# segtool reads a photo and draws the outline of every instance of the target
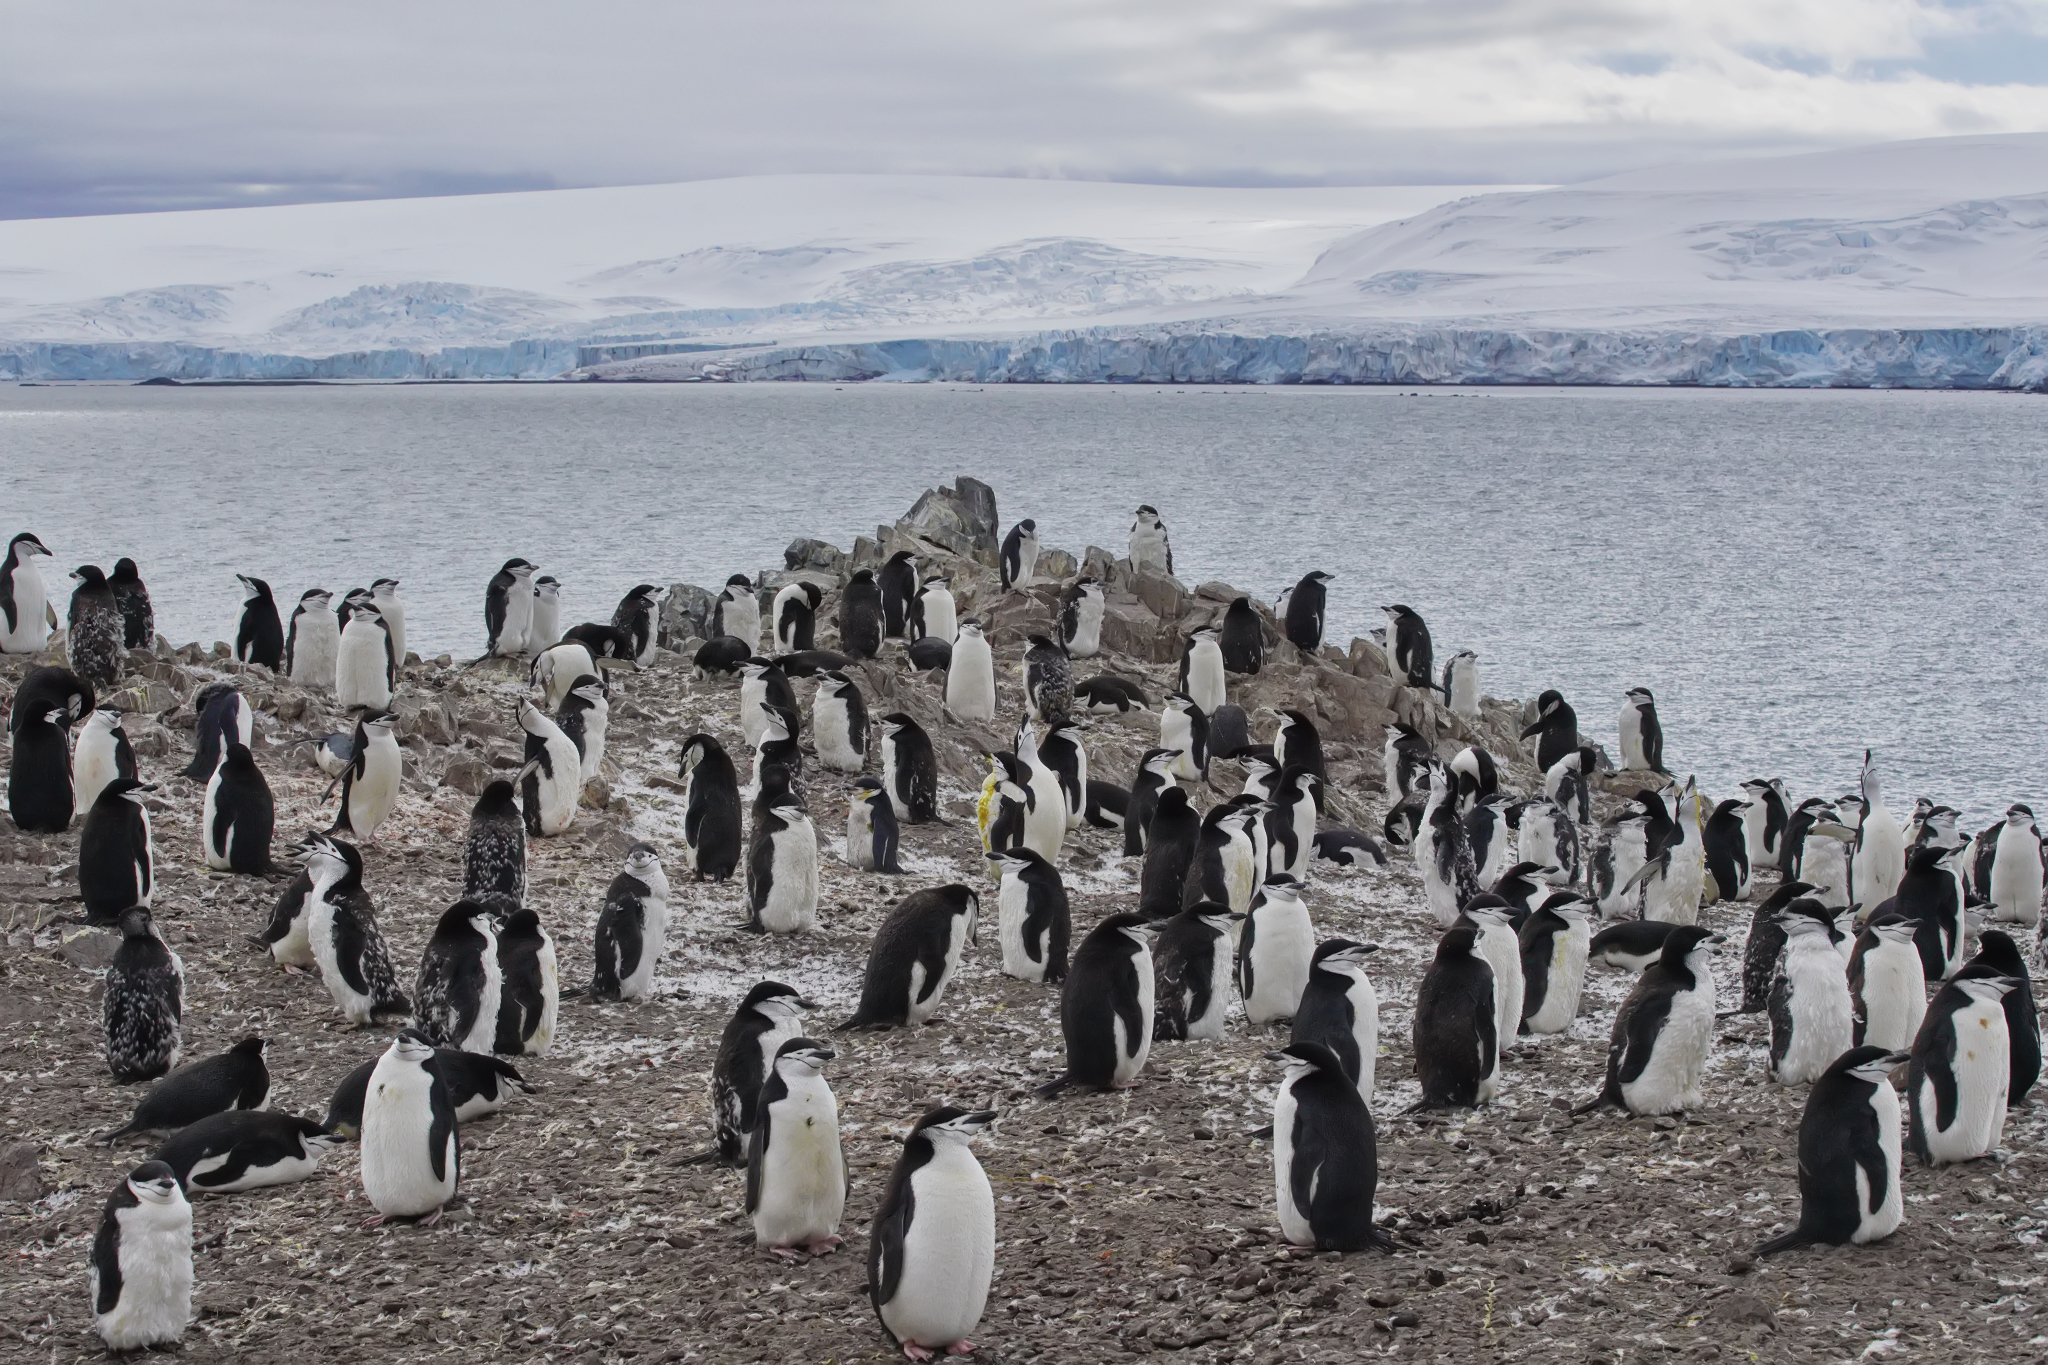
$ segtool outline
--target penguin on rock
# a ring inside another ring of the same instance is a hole
[[[306,938],[332,998],[350,1022],[360,1027],[404,1018],[411,1014],[412,1004],[399,989],[371,899],[362,884],[362,855],[353,845],[321,835],[311,835],[302,846],[311,886],[307,896]]]
[[[328,834],[346,832],[374,842],[375,834],[395,810],[400,788],[403,760],[393,729],[396,717],[389,712],[371,711],[358,718],[353,744],[353,757],[342,777],[340,799],[335,822]]]
[[[806,932],[815,927],[818,898],[818,854],[815,827],[803,805],[785,789],[772,799],[764,789],[763,800],[756,803],[747,857],[746,886],[750,917],[745,927],[749,932],[783,934]]]
[[[627,593],[615,609],[611,625],[628,631],[631,642],[631,658],[637,667],[644,668],[652,665],[658,644],[661,607],[669,595],[669,589],[643,583],[635,586]]]
[[[10,541],[4,561],[0,561],[0,654],[37,654],[47,647],[53,624],[47,586],[38,560],[52,558],[52,552],[34,535],[24,531]]]
[[[1387,619],[1386,648],[1396,676],[1412,688],[1435,690],[1433,671],[1433,649],[1429,630],[1422,617],[1408,606],[1397,604],[1382,609]]]
[[[880,780],[869,775],[856,780],[849,797],[846,855],[849,865],[864,871],[892,874],[903,873],[898,856],[900,829],[888,794]]]
[[[908,629],[911,606],[919,595],[920,583],[914,552],[907,550],[898,550],[891,554],[876,576],[880,592],[883,617],[883,633],[886,638],[904,638]]]
[[[1326,1048],[1335,1056],[1363,1101],[1370,1106],[1376,1076],[1378,1028],[1376,991],[1366,969],[1366,958],[1379,947],[1336,937],[1317,945],[1299,1007],[1293,1018],[1290,1045],[1313,1044]]]
[[[1003,956],[1003,973],[1024,981],[1057,985],[1066,978],[1071,922],[1068,894],[1056,868],[1033,850],[1021,846],[986,855],[998,868],[1000,879],[997,892],[998,936]]]
[[[268,784],[249,749],[241,744],[229,744],[222,762],[210,778],[203,799],[201,832],[206,865],[213,870],[259,875],[274,871],[270,850],[275,821],[275,804]]]
[[[1017,522],[1007,534],[1001,545],[999,557],[1000,587],[1004,593],[1029,584],[1034,579],[1039,550],[1035,521],[1028,518]]]
[[[1153,952],[1155,975],[1154,1040],[1214,1040],[1224,1037],[1235,965],[1232,939],[1242,917],[1215,901],[1196,901],[1160,924]]]
[[[123,644],[126,649],[152,649],[155,637],[155,622],[152,604],[148,590],[133,559],[124,557],[117,561],[109,582],[123,617]]]
[[[1576,714],[1558,690],[1546,689],[1538,698],[1536,719],[1521,731],[1520,738],[1537,738],[1535,761],[1538,770],[1547,773],[1561,760],[1579,748]]]
[[[835,1030],[919,1027],[936,1015],[967,944],[976,941],[980,898],[965,885],[951,884],[912,893],[890,911],[872,941],[857,1009]]]
[[[536,566],[521,558],[515,557],[507,560],[487,585],[484,609],[487,638],[485,657],[515,657],[527,652],[536,615],[533,579]],[[553,642],[548,637],[530,642],[542,648]]]
[[[966,1338],[980,1321],[992,1279],[995,1244],[995,1201],[987,1178],[968,1145],[995,1118],[995,1112],[942,1107],[920,1117],[907,1138],[871,1223],[868,1268],[869,1296],[884,1329],[911,1360],[927,1360],[936,1354],[967,1355],[975,1349]]]
[[[1900,1103],[1888,1075],[1907,1056],[1879,1046],[1866,1045],[1843,1051],[1814,1082],[1800,1123],[1798,1145],[1801,1212],[1794,1229],[1757,1247],[1757,1258],[1806,1245],[1868,1244],[1890,1235],[1903,1220]]]
[[[904,822],[913,825],[937,820],[937,769],[936,756],[930,738],[909,714],[897,711],[883,717],[883,785]]]
[[[176,1066],[181,1052],[184,969],[181,960],[156,933],[149,910],[136,906],[120,915],[121,939],[104,978],[103,1013],[105,1057],[116,1082],[123,1084],[159,1078]]]
[[[1336,1054],[1319,1042],[1296,1042],[1268,1056],[1288,1066],[1274,1098],[1272,1133],[1277,1211],[1282,1236],[1293,1245],[1325,1251],[1395,1250],[1392,1238],[1373,1223],[1378,1171],[1375,1128],[1369,1107]]]
[[[821,674],[813,700],[813,733],[820,762],[837,771],[858,774],[864,768],[868,743],[868,717],[865,702],[857,686],[839,671]]]
[[[1192,630],[1186,641],[1179,666],[1178,692],[1187,697],[1206,716],[1214,713],[1226,700],[1226,664],[1220,643],[1220,631],[1211,625]]]
[[[1022,671],[1027,710],[1030,717],[1048,725],[1064,724],[1070,718],[1075,698],[1071,665],[1064,646],[1042,634],[1032,634],[1023,663]]]
[[[371,602],[385,623],[391,639],[394,672],[404,667],[408,658],[406,628],[406,603],[398,596],[399,580],[386,577],[374,580],[370,589]]]
[[[528,907],[514,912],[499,926],[497,949],[501,988],[493,1050],[500,1054],[542,1056],[551,1049],[558,1019],[559,993],[558,963],[553,940],[541,925],[537,913]]]
[[[1155,977],[1151,947],[1159,926],[1137,914],[1119,913],[1106,916],[1082,940],[1071,959],[1061,998],[1061,1026],[1067,1063],[1063,1075],[1037,1088],[1040,1098],[1048,1098],[1069,1087],[1103,1090],[1122,1089],[1134,1085],[1147,1060],[1154,1035]]]
[[[69,828],[76,801],[73,787],[67,734],[68,716],[61,707],[43,707],[38,711],[26,712],[18,695],[9,721],[13,731],[8,786],[9,811],[14,824],[23,831],[35,833],[63,833]]]
[[[264,1061],[265,1039],[253,1036],[240,1040],[227,1052],[183,1065],[156,1082],[138,1105],[127,1123],[99,1139],[107,1144],[137,1134],[173,1132],[217,1113],[233,1110],[257,1110],[266,1107],[272,1081]]]
[[[755,1123],[760,1091],[783,1044],[803,1036],[802,1015],[817,1007],[787,984],[764,980],[753,987],[741,1001],[722,1032],[711,1080],[711,1104],[714,1120],[714,1146],[694,1159],[736,1168],[745,1165],[747,1139]]]
[[[1433,746],[1411,726],[1404,722],[1395,721],[1386,726],[1382,757],[1383,779],[1389,800],[1394,801],[1407,797],[1418,788],[1420,780],[1429,773],[1434,757]]]
[[[1445,666],[1441,688],[1446,698],[1447,707],[1453,714],[1469,721],[1480,719],[1481,684],[1476,653],[1470,650],[1463,650],[1452,656]]]
[[[1136,510],[1127,545],[1128,555],[1134,570],[1172,575],[1174,571],[1172,554],[1168,532],[1156,509],[1149,505],[1140,505]]]
[[[562,834],[573,824],[582,787],[581,772],[582,756],[562,729],[529,701],[521,699],[516,708],[517,722],[525,734],[525,748],[519,784],[528,835],[550,837]]]
[[[1660,1115],[1695,1108],[1701,1103],[1700,1084],[1715,1029],[1715,985],[1710,963],[1711,946],[1724,938],[1701,925],[1681,925],[1668,930],[1659,958],[1644,969],[1616,1014],[1610,1041],[1605,1083],[1600,1094],[1574,1112],[1585,1112],[1610,1103],[1638,1115]]]
[[[1249,597],[1238,596],[1229,604],[1222,623],[1218,643],[1227,673],[1243,675],[1254,675],[1260,672],[1264,659],[1264,626],[1259,614],[1252,606]]]
[[[1639,687],[1627,691],[1619,720],[1619,736],[1623,770],[1666,773],[1663,756],[1663,736],[1651,689]]]
[[[233,656],[243,663],[258,664],[275,672],[282,669],[284,637],[283,628],[270,586],[263,580],[244,575],[236,575],[245,593]]]
[[[757,1244],[785,1256],[829,1254],[844,1242],[836,1232],[844,1209],[848,1182],[835,1099],[822,1074],[835,1053],[809,1038],[796,1038],[782,1045],[762,1086],[749,1139],[745,1207],[754,1227]]]
[[[1207,715],[1184,693],[1172,692],[1164,698],[1160,713],[1160,742],[1158,747],[1175,753],[1174,772],[1177,777],[1191,781],[1206,780],[1210,761]]]
[[[965,722],[988,722],[994,719],[996,701],[993,655],[978,621],[970,618],[959,623],[945,683],[945,707],[956,719]]]
[[[1492,969],[1479,944],[1478,926],[1461,919],[1439,937],[1433,959],[1418,988],[1414,1013],[1413,1040],[1416,1073],[1422,1089],[1417,1109],[1472,1107],[1494,1099],[1499,1085],[1499,1039],[1494,1027],[1498,1013]]]
[[[422,952],[414,993],[414,1014],[419,1032],[434,1046],[477,1052],[490,1052],[496,1035],[503,974],[498,961],[496,926],[488,911],[478,903],[460,900],[444,912]]]
[[[1318,570],[1306,574],[1288,594],[1283,613],[1284,630],[1289,641],[1302,651],[1313,654],[1321,650],[1325,632],[1326,584],[1334,579],[1334,575]]]
[[[365,708],[378,711],[389,707],[393,696],[397,670],[390,627],[373,605],[359,604],[349,616],[338,637],[335,660],[334,683],[336,704],[344,709]]]
[[[419,1031],[407,1028],[398,1035],[376,1064],[367,1087],[360,1136],[360,1171],[365,1195],[378,1214],[366,1224],[372,1227],[394,1217],[419,1219],[423,1226],[433,1226],[455,1194],[461,1177],[458,1123],[448,1088],[435,1064],[435,1048]]]
[[[748,576],[736,573],[728,579],[715,604],[711,624],[712,638],[729,637],[738,639],[746,645],[750,654],[760,647],[761,631],[759,600]]]
[[[462,899],[480,902],[501,917],[520,907],[525,899],[525,829],[516,799],[516,789],[511,781],[500,777],[488,783],[472,808],[464,843]]]
[[[1322,812],[1324,804],[1322,794],[1328,780],[1320,735],[1314,723],[1306,713],[1295,708],[1280,712],[1281,720],[1274,733],[1273,748],[1277,765],[1283,770],[1290,767],[1301,767],[1317,777],[1315,806],[1318,813]]]
[[[737,869],[743,847],[741,805],[736,771],[730,757],[716,738],[702,732],[684,740],[679,768],[684,785],[684,859],[695,880],[727,881]]]
[[[73,672],[98,689],[111,689],[119,683],[125,659],[125,621],[119,604],[102,570],[94,565],[82,565],[70,575],[76,585],[68,609],[67,653]]]
[[[823,591],[815,584],[803,581],[786,584],[778,593],[773,604],[773,635],[778,651],[785,653],[809,650],[815,648],[815,614],[822,601]]]
[[[199,692],[193,704],[199,717],[195,732],[195,756],[183,771],[183,775],[196,782],[205,782],[217,767],[227,743],[234,742],[250,746],[254,737],[253,713],[248,703],[230,683],[213,683]]]
[[[305,687],[331,690],[336,686],[340,631],[337,618],[332,608],[332,594],[325,589],[313,588],[304,592],[292,613],[287,632],[285,651],[285,672],[293,682]]]
[[[105,1205],[90,1252],[88,1281],[94,1330],[111,1351],[131,1351],[179,1342],[193,1316],[192,1210],[174,1171],[162,1161],[150,1161],[137,1166],[117,1187]]]
[[[1092,658],[1100,652],[1100,639],[1105,603],[1102,585],[1095,578],[1084,576],[1079,578],[1061,595],[1060,638],[1070,658]]]
[[[1707,876],[1705,886],[1709,900],[1738,901],[1749,899],[1750,867],[1747,835],[1743,818],[1749,802],[1738,799],[1729,799],[1718,803],[1702,830]]]

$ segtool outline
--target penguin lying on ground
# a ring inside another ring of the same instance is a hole
[[[175,1131],[216,1113],[233,1109],[250,1110],[265,1108],[272,1084],[263,1057],[265,1042],[261,1037],[246,1037],[227,1052],[191,1063],[170,1072],[152,1086],[126,1124],[101,1138],[107,1145],[132,1134]]]

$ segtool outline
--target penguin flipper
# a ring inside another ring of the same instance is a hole
[[[1042,1084],[1034,1088],[1034,1094],[1041,1099],[1050,1099],[1056,1096],[1066,1089],[1071,1084],[1071,1077],[1067,1074],[1063,1074],[1053,1080]]]

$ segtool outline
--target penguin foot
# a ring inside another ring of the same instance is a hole
[[[360,1227],[365,1230],[378,1228],[387,1221],[387,1215],[379,1214],[362,1221]]]
[[[928,1361],[934,1358],[935,1352],[907,1341],[902,1344],[902,1349],[906,1358],[915,1361]]]
[[[971,1342],[963,1340],[954,1343],[946,1348],[946,1354],[952,1356],[960,1356],[970,1354],[976,1349]]]
[[[430,1228],[438,1226],[446,1209],[438,1209],[418,1220],[418,1226],[424,1228]]]
[[[844,1239],[837,1234],[833,1234],[824,1239],[809,1244],[806,1249],[811,1256],[821,1256],[833,1253],[843,1244]]]

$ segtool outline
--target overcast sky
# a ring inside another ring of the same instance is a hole
[[[1246,185],[1569,181],[1675,159],[1966,133],[2048,130],[2048,0],[1083,0],[1030,3],[780,0],[770,3],[359,0],[339,6],[193,0],[178,4],[0,3],[0,218],[649,182],[799,170],[929,172]]]

